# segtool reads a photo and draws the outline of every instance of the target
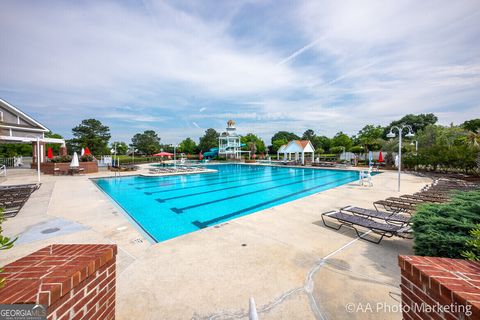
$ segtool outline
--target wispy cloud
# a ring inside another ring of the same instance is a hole
[[[442,123],[459,122],[478,116],[480,96],[480,18],[480,5],[474,1],[439,2],[435,1],[364,1],[232,2],[204,1],[200,4],[177,1],[159,2],[146,0],[141,2],[88,1],[77,3],[56,1],[46,2],[4,1],[0,3],[0,70],[0,96],[31,114],[52,129],[68,136],[71,128],[85,118],[98,118],[110,126],[115,137],[126,137],[146,128],[162,128],[160,135],[174,143],[186,134],[195,138],[210,126],[222,131],[227,119],[234,118],[242,132],[254,131],[266,139],[275,131],[286,129],[300,133],[309,127],[323,134],[332,135],[339,130],[354,133],[367,123],[385,124],[407,113],[436,112]]]

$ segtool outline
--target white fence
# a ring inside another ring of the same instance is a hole
[[[18,157],[4,158],[0,158],[0,166],[4,166],[8,168],[18,168],[25,167],[30,168],[30,166],[32,162],[32,157],[24,157],[20,156]]]

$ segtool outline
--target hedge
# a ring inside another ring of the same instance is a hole
[[[413,223],[412,227],[414,232],[414,250],[416,255],[455,258],[463,258],[462,253],[470,248],[467,241],[472,239],[471,231],[480,223],[480,191],[473,191],[469,192],[458,192],[453,195],[450,202],[442,204],[427,204],[419,206],[412,218]]]

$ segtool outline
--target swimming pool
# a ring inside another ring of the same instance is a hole
[[[147,177],[137,176],[114,178],[94,179],[95,183],[118,204],[122,207],[144,232],[148,234],[154,241],[159,242],[214,225],[258,211],[358,180],[358,172],[354,171],[280,167],[232,164],[207,166],[218,171],[217,173],[210,173],[157,177]]]

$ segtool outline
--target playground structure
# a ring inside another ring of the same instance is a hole
[[[219,147],[217,151],[217,156],[224,157],[228,159],[240,159],[242,153],[249,153],[249,151],[242,151],[241,148],[246,145],[241,143],[241,137],[236,131],[235,121],[229,120],[227,123],[226,131],[222,133],[219,137]],[[215,152],[214,148],[209,151]]]
[[[212,148],[208,151],[204,153],[203,152],[204,159],[211,159],[217,157],[219,153],[219,148]]]

